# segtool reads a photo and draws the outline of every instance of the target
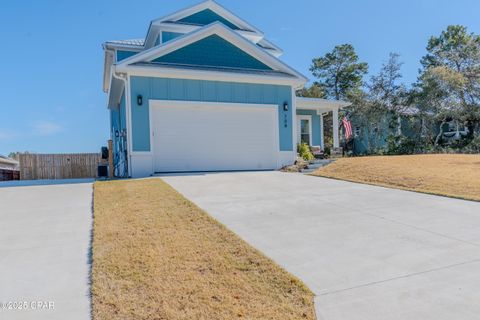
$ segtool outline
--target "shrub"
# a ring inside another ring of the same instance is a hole
[[[480,135],[476,135],[465,148],[465,152],[468,153],[480,153]]]
[[[419,148],[418,143],[414,139],[403,136],[394,136],[392,135],[387,138],[387,148],[386,153],[390,155],[401,155],[418,153],[422,148]]]
[[[324,155],[326,156],[330,156],[331,154],[331,148],[329,146],[325,146],[324,151]]]
[[[310,161],[314,159],[314,156],[311,151],[309,145],[305,143],[302,143],[297,145],[297,151],[300,157],[302,158],[306,161]]]

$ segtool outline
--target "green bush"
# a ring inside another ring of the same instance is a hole
[[[387,149],[385,153],[391,155],[399,155],[414,154],[419,152],[421,148],[420,149],[415,140],[404,136],[394,136],[392,135],[387,138]]]
[[[310,161],[314,159],[314,156],[311,151],[309,145],[305,143],[302,143],[297,145],[297,151],[300,157],[302,158],[306,161]]]
[[[465,152],[468,153],[480,153],[480,135],[476,135],[465,148]]]
[[[325,146],[324,151],[324,155],[328,157],[329,156],[331,155],[331,148],[329,146]]]

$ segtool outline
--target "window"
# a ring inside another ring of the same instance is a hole
[[[361,128],[360,126],[356,126],[355,128],[354,135],[356,137],[360,136],[361,132]]]
[[[305,143],[309,145],[311,144],[310,129],[310,120],[306,119],[301,119],[300,122],[300,141],[301,143]]]

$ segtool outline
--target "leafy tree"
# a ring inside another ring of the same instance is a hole
[[[429,123],[430,131],[435,130],[436,124],[440,122],[439,131],[434,140],[434,146],[438,145],[443,134],[444,124],[448,121],[455,120],[457,121],[462,118],[462,98],[464,83],[465,80],[461,74],[445,66],[429,67],[420,77],[421,85],[422,89],[419,95],[421,105],[425,112],[430,117]]]
[[[480,36],[469,32],[464,26],[450,26],[437,37],[432,37],[429,41],[427,47],[427,54],[421,60],[423,68],[417,85],[418,91],[419,103],[425,111],[431,113],[433,121],[441,122],[440,131],[435,139],[435,146],[439,143],[442,135],[443,125],[446,121],[454,120],[465,124],[469,129],[470,135],[479,130],[480,116]]]
[[[297,96],[301,97],[314,98],[326,98],[326,95],[324,90],[319,83],[315,83],[310,86],[311,87],[306,88],[306,87],[302,89],[297,91]]]
[[[357,125],[360,125],[363,129],[367,144],[369,150],[377,150],[379,144],[383,145],[386,136],[390,128],[396,128],[395,136],[401,136],[401,114],[407,104],[408,93],[405,85],[400,82],[402,76],[400,71],[403,64],[399,60],[399,55],[395,53],[390,53],[389,58],[382,66],[378,74],[372,76],[366,86],[367,91],[364,93],[356,94],[353,99],[352,115]]]
[[[324,90],[326,97],[338,100],[347,100],[359,92],[363,84],[363,77],[368,71],[368,63],[360,62],[357,54],[356,54],[353,46],[349,44],[343,44],[335,47],[332,52],[327,53],[325,56],[313,59],[310,70],[314,76],[318,79],[317,84]]]
[[[405,85],[399,82],[403,76],[400,71],[403,63],[399,61],[399,54],[390,52],[388,61],[383,64],[378,74],[371,77],[369,84],[367,86],[369,90],[369,94],[371,101],[383,109],[398,112],[402,111],[405,107],[405,101],[407,97],[407,91]]]
[[[371,77],[370,82],[368,85],[370,99],[374,109],[377,109],[379,114],[382,114],[388,118],[388,115],[391,115],[392,123],[390,123],[389,127],[395,127],[396,131],[394,135],[398,136],[402,136],[402,114],[408,106],[406,102],[408,97],[408,93],[404,84],[400,82],[402,75],[400,71],[403,64],[399,59],[399,54],[395,53],[390,53],[387,62],[383,64],[378,74]]]

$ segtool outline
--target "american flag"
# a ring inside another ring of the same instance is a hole
[[[350,140],[353,136],[352,126],[351,121],[348,120],[347,116],[346,116],[342,119],[342,123],[344,128],[345,138],[346,140]]]

